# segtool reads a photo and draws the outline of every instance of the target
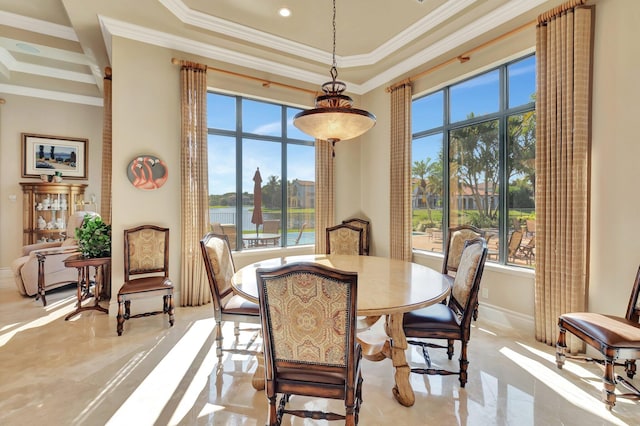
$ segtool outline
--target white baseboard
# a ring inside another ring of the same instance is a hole
[[[535,321],[533,317],[517,312],[509,310],[481,302],[479,306],[479,311],[478,316],[484,321],[488,321],[500,326],[517,330],[529,334],[535,334]]]

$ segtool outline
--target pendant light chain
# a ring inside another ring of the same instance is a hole
[[[333,29],[333,39],[332,62],[332,67],[330,71],[331,78],[335,81],[337,78],[337,73],[336,50],[336,0],[333,0],[333,15],[332,19]]]
[[[364,110],[353,108],[353,99],[343,93],[346,89],[346,83],[337,80],[336,41],[336,0],[333,0],[333,8],[332,23],[333,27],[332,64],[330,72],[333,81],[325,82],[321,87],[323,94],[316,97],[315,102],[315,108],[302,111],[296,114],[293,121],[294,126],[316,139],[330,141],[332,145],[339,141],[352,139],[361,135],[375,125],[376,119],[374,115]]]

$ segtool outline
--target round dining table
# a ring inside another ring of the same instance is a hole
[[[272,268],[299,262],[310,262],[327,266],[344,271],[358,273],[357,315],[363,318],[359,329],[371,326],[381,317],[385,317],[385,331],[388,337],[381,341],[372,343],[359,339],[363,349],[363,357],[373,361],[378,361],[388,358],[392,360],[392,364],[395,369],[393,395],[401,405],[410,406],[414,404],[415,398],[409,379],[410,371],[405,352],[408,346],[402,323],[404,313],[440,302],[449,294],[452,282],[452,277],[428,267],[414,263],[390,258],[369,256],[333,255],[316,254],[273,258],[250,264],[238,270],[233,276],[232,287],[236,293],[251,301],[258,303],[256,276],[256,268]],[[258,366],[252,382],[256,389],[264,389],[264,360],[258,355]]]

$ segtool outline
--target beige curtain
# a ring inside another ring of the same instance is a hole
[[[391,88],[391,127],[390,182],[390,257],[396,259],[411,260],[411,137],[411,99],[412,89],[409,81]]]
[[[560,11],[555,10],[540,17],[537,29],[537,114],[536,195],[536,234],[535,317],[536,340],[552,345],[556,343],[557,336],[557,318],[562,313],[586,310],[588,273],[589,223],[589,169],[593,20],[594,7],[571,7],[567,6]],[[568,350],[575,352],[583,347],[577,339],[568,339]]]
[[[334,162],[333,147],[330,142],[322,140],[315,140],[316,183],[315,230],[315,247],[316,253],[323,254],[326,252],[326,228],[335,225],[335,203]]]
[[[205,235],[209,227],[208,197],[207,138],[206,106],[207,90],[206,65],[183,61],[180,73],[181,83],[181,188],[181,230],[182,234],[181,249],[181,281],[180,302],[182,306],[196,306],[208,303],[211,297],[199,244],[200,239]]]
[[[102,156],[101,160],[102,166],[101,191],[100,214],[104,222],[111,224],[112,220],[112,72],[110,67],[105,68],[105,75],[103,85],[104,98],[103,113],[103,127]]]

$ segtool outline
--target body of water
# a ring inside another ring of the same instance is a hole
[[[217,222],[223,224],[236,224],[236,209],[233,207],[224,207],[222,208],[210,208],[209,214],[211,223]],[[251,223],[251,219],[253,211],[253,207],[243,207],[242,212],[242,230],[255,232],[255,224]],[[313,229],[314,224],[307,223],[307,226],[300,239],[299,245],[315,243],[315,233]],[[299,233],[294,231],[287,234],[287,246],[295,245],[295,241]],[[280,214],[271,215],[267,212],[263,212],[263,220],[280,219]],[[299,222],[288,228],[292,229],[297,227],[299,229],[305,221],[302,214]]]

